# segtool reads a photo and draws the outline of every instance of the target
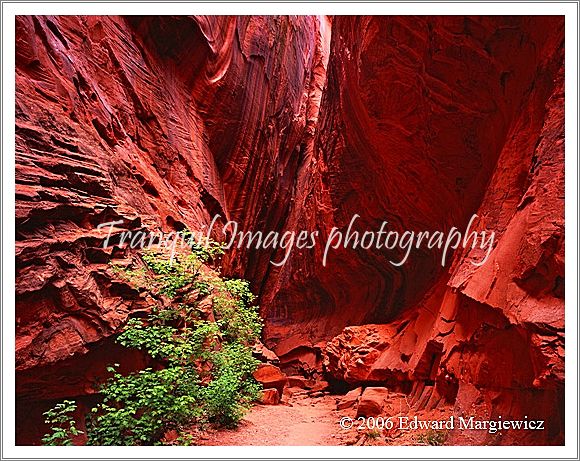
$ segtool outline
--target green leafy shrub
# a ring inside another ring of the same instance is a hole
[[[110,263],[113,273],[123,280],[128,281],[132,283],[138,287],[146,287],[149,281],[146,269],[143,267],[136,268],[114,264]]]
[[[200,296],[206,296],[210,294],[212,289],[212,287],[210,283],[203,281],[199,281],[195,283],[195,287],[198,291]]]
[[[42,439],[43,445],[73,445],[72,441],[73,437],[84,433],[77,429],[75,420],[72,415],[76,410],[77,406],[75,401],[64,400],[62,403],[58,403],[54,408],[42,413],[45,417],[45,423],[51,425],[51,432],[46,434]]]
[[[252,401],[258,398],[261,390],[260,385],[251,377],[259,362],[252,357],[251,346],[261,333],[262,323],[247,281],[239,280],[224,280],[219,277],[202,274],[202,264],[221,252],[221,247],[216,245],[203,252],[198,247],[189,255],[178,255],[172,260],[166,255],[145,251],[142,258],[150,272],[146,285],[154,298],[159,293],[173,298],[180,289],[196,291],[198,298],[211,294],[215,322],[202,317],[196,302],[189,301],[167,307],[157,307],[145,318],[131,318],[117,339],[124,347],[142,350],[157,361],[157,366],[126,375],[119,373],[117,365],[107,368],[111,375],[100,390],[104,401],[92,409],[87,419],[88,443],[96,445],[146,445],[163,443],[164,434],[171,429],[179,434],[177,439],[191,444],[191,437],[184,435],[184,429],[194,424],[203,425],[208,422],[231,427],[237,424]],[[123,268],[122,275],[137,274],[142,284],[144,272]]]
[[[192,422],[201,415],[198,376],[192,368],[175,366],[159,370],[146,369],[126,376],[116,373],[102,389],[104,399],[103,403],[92,409],[89,420],[88,443],[95,445],[134,445],[158,443],[166,431]]]
[[[228,340],[239,340],[247,342],[252,342],[259,338],[263,325],[262,320],[259,315],[259,307],[252,304],[255,298],[251,292],[247,281],[238,279],[231,279],[215,282],[214,283],[216,292],[213,298],[213,307],[219,326]]]
[[[206,262],[214,260],[218,256],[224,254],[223,245],[217,242],[216,242],[210,240],[203,243],[205,244],[192,243],[191,248],[193,254],[197,256],[201,261]]]
[[[179,290],[192,283],[199,276],[199,272],[203,264],[202,260],[194,254],[190,254],[185,256],[177,255],[173,258],[164,258],[152,251],[148,251],[143,254],[143,258],[149,269],[159,277],[154,278],[159,292],[173,299]]]
[[[214,362],[215,367],[214,378],[206,388],[202,389],[203,398],[209,419],[214,422],[229,427],[236,426],[250,403],[259,397],[261,388],[251,377],[251,373],[255,370],[259,362],[253,358],[250,349],[238,343],[224,345],[214,356]]]

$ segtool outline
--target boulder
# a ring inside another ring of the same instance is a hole
[[[291,375],[293,376],[288,376],[288,386],[298,388],[305,389],[309,388],[313,385],[312,384],[308,379],[302,376],[296,375]]]
[[[294,394],[294,392],[291,388],[285,387],[282,395],[280,399],[280,402],[286,405],[293,406],[290,404],[290,400]]]
[[[323,391],[327,391],[329,388],[329,384],[327,381],[320,379],[321,380],[317,380],[310,388],[311,393]]]
[[[284,388],[287,384],[288,380],[287,376],[276,366],[269,364],[260,364],[257,369],[253,374],[254,378],[260,383],[262,384],[265,389],[274,388],[278,390],[279,395],[282,395]]]
[[[277,355],[271,350],[267,348],[264,344],[259,341],[256,341],[252,348],[253,355],[259,360],[263,362],[271,363],[276,365],[279,364],[279,359]]]
[[[342,397],[339,401],[337,405],[337,410],[341,410],[349,408],[355,405],[359,398],[361,394],[362,388],[358,387],[350,391]]]
[[[362,416],[380,416],[389,393],[389,389],[382,387],[367,387],[362,394],[357,409],[357,417]]]
[[[341,334],[329,341],[323,353],[323,363],[325,369],[333,378],[353,384],[363,383],[368,380],[372,367],[383,351],[389,347],[392,340],[396,335],[396,326],[390,325],[379,325],[372,324],[368,325],[346,327]]]
[[[277,389],[273,388],[263,389],[259,402],[266,405],[277,405],[280,401],[280,395]]]

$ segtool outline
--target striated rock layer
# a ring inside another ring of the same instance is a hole
[[[106,232],[95,227],[106,221],[123,220],[118,229],[199,230],[220,214],[213,238],[224,239],[219,226],[232,218],[245,230],[318,231],[323,241],[333,227],[345,229],[354,213],[361,215],[355,228],[376,230],[384,219],[395,231],[464,228],[473,213],[479,214],[478,227],[496,230],[496,244],[488,262],[478,268],[470,262],[482,256],[475,251],[456,253],[451,263],[442,268],[438,251],[415,250],[401,268],[390,265],[393,253],[348,249],[331,251],[326,267],[322,266],[323,246],[294,251],[281,268],[269,264],[270,258],[282,259],[283,251],[233,249],[224,260],[224,273],[249,278],[259,295],[266,324],[264,342],[279,355],[282,368],[320,373],[323,352],[327,374],[349,384],[385,382],[408,391],[422,408],[445,402],[466,413],[543,417],[549,429],[541,434],[513,432],[491,440],[488,435],[455,435],[457,443],[560,443],[563,436],[564,299],[563,18],[557,17],[136,17],[17,17],[16,28],[16,353],[18,407],[42,411],[58,398],[89,395],[106,362],[142,360],[118,353],[111,338],[131,313],[149,308],[141,297],[107,271],[109,259],[125,255],[122,247],[101,248]],[[17,412],[19,443],[34,443],[42,430],[25,411]]]
[[[470,263],[482,259],[473,251],[456,254],[450,272],[442,277],[418,304],[387,325],[369,325],[349,327],[327,344],[324,354],[324,365],[333,378],[354,385],[365,383],[387,383],[410,393],[414,410],[430,410],[439,405],[452,404],[457,416],[485,419],[532,419],[545,421],[543,431],[501,431],[498,435],[478,431],[455,431],[450,441],[459,444],[546,444],[563,442],[564,402],[564,109],[563,68],[547,74],[548,89],[536,84],[531,90],[528,105],[522,109],[509,133],[500,154],[497,166],[478,211],[481,226],[495,229],[498,240],[487,263],[478,267]]]

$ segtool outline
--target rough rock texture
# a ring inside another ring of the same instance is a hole
[[[288,383],[288,377],[277,367],[270,364],[260,364],[257,369],[253,374],[256,381],[262,384],[264,388],[273,388],[277,390],[280,396],[282,395],[284,388]]]
[[[346,327],[341,334],[329,341],[324,352],[325,368],[335,378],[350,384],[370,381],[369,375],[371,374],[372,367],[381,355],[384,350],[390,346],[390,342],[397,336],[397,328],[393,325],[380,325],[369,324],[361,326]]]
[[[357,388],[353,389],[348,392],[341,398],[337,404],[337,410],[343,410],[355,406],[358,402],[361,395],[362,390],[361,386]]]
[[[563,41],[560,18],[383,18],[341,17],[333,19],[330,57],[327,70],[327,83],[321,103],[319,124],[312,151],[298,177],[298,193],[287,221],[289,226],[316,228],[326,237],[333,225],[344,230],[355,212],[362,215],[355,228],[376,230],[384,219],[397,231],[463,228],[479,206],[506,142],[526,122],[520,118],[527,112],[531,119],[520,136],[526,144],[517,143],[519,154],[528,157],[538,139],[546,101],[562,58],[559,49]],[[267,336],[278,343],[276,351],[283,361],[285,353],[311,339],[311,344],[345,325],[381,322],[392,319],[400,310],[418,303],[428,288],[442,276],[439,251],[414,251],[409,261],[401,267],[391,266],[392,252],[359,250],[334,250],[325,268],[321,266],[323,246],[318,245],[309,253],[296,251],[281,269],[272,268],[266,280],[262,303],[267,306]]]
[[[149,17],[18,17],[16,23],[16,354],[18,405],[42,410],[59,398],[86,395],[104,364],[117,355],[111,337],[131,313],[149,308],[145,300],[106,270],[109,259],[125,257],[123,248],[101,249],[107,231],[95,229],[99,223],[123,219],[118,229],[200,230],[217,214],[222,215],[213,238],[222,239],[218,226],[231,218],[244,230],[318,230],[323,240],[334,226],[344,229],[354,213],[360,214],[357,229],[376,229],[384,219],[398,231],[463,228],[474,211],[481,217],[476,225],[496,231],[498,240],[489,261],[478,269],[469,262],[476,252],[455,253],[452,264],[442,268],[437,251],[414,251],[405,266],[391,266],[392,253],[336,249],[322,268],[322,247],[293,251],[284,267],[269,265],[270,258],[281,259],[282,252],[233,249],[224,260],[224,272],[252,280],[266,321],[264,343],[279,356],[282,369],[320,373],[324,349],[328,373],[347,382],[385,382],[404,389],[426,405],[444,399],[460,410],[472,406],[496,414],[537,413],[550,420],[545,443],[561,442],[563,423],[564,290],[563,175],[563,18],[555,17]],[[21,442],[34,442],[23,428],[33,424],[23,416],[18,431]],[[508,434],[497,443],[542,442]],[[345,331],[326,348],[326,342],[349,325],[365,325]]]
[[[147,308],[137,294],[105,272],[110,257],[124,257],[120,248],[101,249],[106,230],[97,231],[97,224],[123,219],[118,229],[180,230],[186,226],[197,231],[216,214],[239,220],[249,227],[260,227],[267,212],[272,226],[284,215],[299,157],[297,145],[304,138],[307,122],[313,118],[310,89],[313,85],[319,23],[315,17],[277,18],[241,17],[162,18],[68,17],[18,17],[16,23],[16,296],[16,358],[18,395],[30,406],[30,399],[55,399],[87,393],[91,374],[104,370],[98,346],[115,332],[131,312]],[[67,386],[61,385],[65,368],[70,374]],[[66,367],[71,359],[84,365]],[[18,431],[26,443],[26,428]],[[114,349],[105,358],[113,361]]]
[[[416,306],[388,325],[368,325],[348,328],[328,343],[325,353],[325,367],[334,378],[351,383],[380,382],[409,391],[415,408],[430,409],[444,402],[453,404],[457,416],[505,417],[546,419],[546,430],[540,433],[511,431],[498,435],[456,431],[450,441],[459,444],[488,443],[561,443],[563,439],[564,400],[564,133],[563,68],[555,61],[540,72],[529,92],[528,101],[514,121],[501,150],[497,166],[478,211],[481,227],[495,229],[497,242],[487,263],[477,268],[470,261],[482,258],[474,251],[456,254],[449,274],[442,277]]]
[[[280,401],[280,394],[277,389],[273,388],[269,388],[262,391],[262,395],[260,399],[260,403],[267,405],[277,405]]]
[[[384,405],[389,393],[389,389],[382,387],[367,387],[362,393],[357,408],[357,417],[364,416],[368,417],[381,415]]]

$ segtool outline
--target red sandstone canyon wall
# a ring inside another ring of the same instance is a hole
[[[325,237],[334,226],[344,229],[356,212],[360,229],[375,229],[385,219],[397,230],[431,230],[465,226],[473,213],[478,213],[477,228],[495,229],[498,238],[489,260],[479,268],[470,263],[478,252],[457,252],[444,268],[436,251],[416,251],[401,268],[389,264],[390,256],[377,251],[335,250],[323,268],[321,247],[293,251],[283,267],[268,263],[282,252],[235,249],[224,258],[224,273],[251,279],[265,318],[264,342],[278,354],[283,365],[317,370],[348,384],[385,382],[405,390],[423,409],[445,402],[460,411],[470,408],[479,413],[541,416],[551,422],[542,438],[524,443],[561,443],[563,435],[564,288],[564,182],[563,17],[135,17],[17,17],[16,30],[16,338],[17,400],[20,408],[45,409],[54,399],[91,394],[100,370],[113,360],[138,361],[141,357],[120,356],[111,338],[131,313],[149,308],[136,292],[106,271],[109,260],[125,253],[120,247],[101,248],[106,232],[95,227],[102,222],[124,219],[124,229],[198,230],[217,214],[236,221],[245,229],[318,231]],[[22,444],[34,442],[35,429],[23,410],[18,414]],[[488,439],[460,439],[456,443],[490,443]],[[495,443],[518,443],[510,433]]]

